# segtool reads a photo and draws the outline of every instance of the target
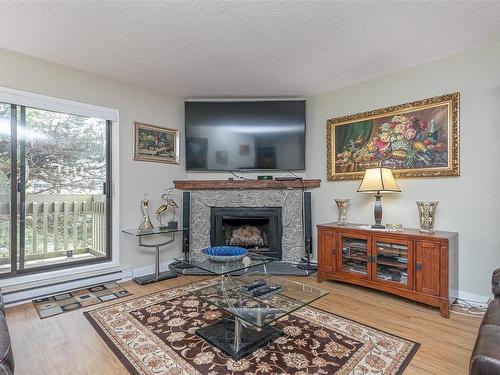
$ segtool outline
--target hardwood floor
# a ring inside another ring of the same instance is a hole
[[[330,282],[316,283],[314,277],[296,279],[329,290],[330,294],[314,303],[315,306],[371,326],[421,343],[421,347],[407,368],[405,374],[466,374],[468,370],[468,362],[481,319],[462,316],[452,313],[450,319],[443,319],[437,310],[387,294],[362,288]],[[125,369],[92,328],[80,310],[41,320],[30,303],[7,309],[7,316],[16,363],[16,375],[29,374],[46,375],[67,374],[128,374]],[[121,284],[135,295],[130,298],[198,280],[202,277],[183,277],[145,286],[140,286],[131,281]]]

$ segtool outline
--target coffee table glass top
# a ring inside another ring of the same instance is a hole
[[[285,316],[303,307],[328,294],[328,292],[321,289],[283,278],[260,273],[251,273],[236,277],[223,276],[213,281],[213,284],[201,288],[191,292],[201,299],[228,312],[237,318],[254,326],[261,327]],[[279,292],[269,297],[255,297],[242,289],[243,286],[256,280],[262,280],[266,281],[267,285],[278,285],[282,288]]]
[[[206,271],[211,273],[215,275],[223,275],[234,272],[243,270],[277,261],[278,259],[257,254],[249,252],[247,256],[251,260],[247,264],[242,261],[218,262],[207,259],[194,260],[190,260],[186,261],[181,258],[173,258],[177,261],[186,263],[192,266]]]
[[[142,231],[138,229],[130,229],[122,230],[122,232],[135,236],[142,236],[155,235],[167,233],[171,233],[182,232],[185,230],[189,230],[189,228],[185,228],[167,229],[169,228],[161,229],[157,227],[156,227],[148,231]]]

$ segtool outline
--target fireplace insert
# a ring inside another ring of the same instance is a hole
[[[251,251],[282,260],[282,255],[281,242],[282,234],[281,207],[211,207],[211,213],[210,234],[211,246],[229,245],[245,247]]]

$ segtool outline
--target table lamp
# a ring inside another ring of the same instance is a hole
[[[371,228],[383,229],[386,227],[381,224],[382,214],[381,193],[390,192],[401,192],[395,180],[391,169],[378,167],[369,169],[366,170],[358,190],[360,192],[375,193],[375,204],[374,211],[375,223]]]

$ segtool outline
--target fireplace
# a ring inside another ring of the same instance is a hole
[[[230,245],[245,247],[252,251],[282,260],[282,207],[210,207],[210,240],[211,246]]]

